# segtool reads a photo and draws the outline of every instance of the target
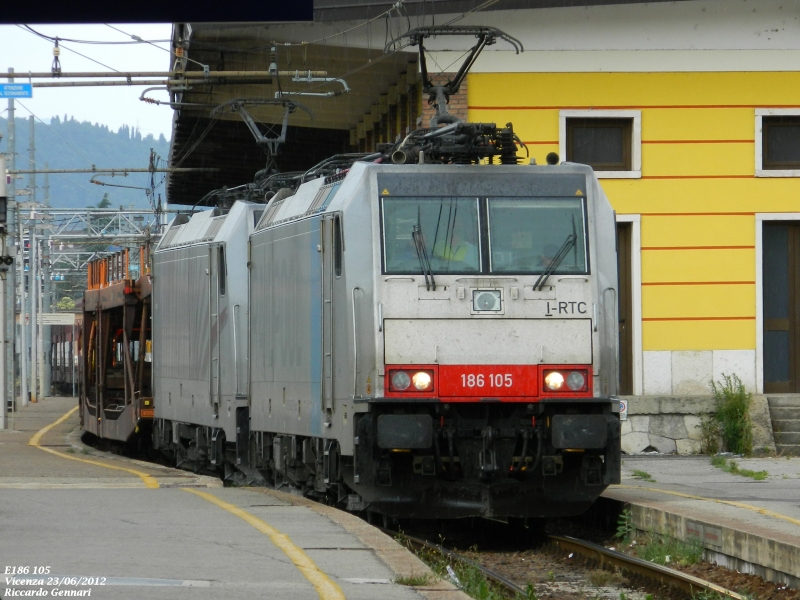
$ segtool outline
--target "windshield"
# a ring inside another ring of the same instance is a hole
[[[434,197],[426,198],[384,197],[382,201],[383,216],[384,272],[388,274],[487,274],[492,273],[515,274],[588,274],[588,263],[586,249],[585,207],[583,198],[530,198],[518,197],[464,198]]]
[[[566,245],[568,249],[553,272],[558,273],[587,273],[585,242],[583,201],[579,198],[539,199],[517,198],[489,198],[488,203],[491,271],[497,273],[542,273],[554,264],[566,241],[575,233],[574,243]]]
[[[385,273],[423,274],[423,252],[418,251],[414,238],[415,227],[418,232],[417,236],[424,245],[430,264],[430,271],[434,274],[458,274],[479,273],[481,269],[481,253],[478,214],[478,200],[466,198],[383,198],[383,221]]]

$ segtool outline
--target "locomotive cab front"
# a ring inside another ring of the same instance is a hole
[[[608,484],[619,482],[620,461],[616,340],[616,259],[614,215],[590,168],[578,165],[548,167],[418,165],[368,168],[373,211],[372,299],[375,325],[359,322],[353,312],[355,327],[374,331],[375,369],[356,366],[354,469],[344,475],[349,486],[377,511],[397,516],[452,517],[466,516],[537,517],[574,514],[584,511]]]

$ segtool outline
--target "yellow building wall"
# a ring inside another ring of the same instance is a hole
[[[470,73],[468,85],[469,121],[511,123],[540,165],[549,152],[559,152],[559,110],[632,109],[641,110],[642,142],[642,175],[640,179],[602,179],[601,183],[618,214],[641,214],[643,350],[723,350],[756,349],[755,212],[800,212],[800,178],[755,178],[755,108],[800,108],[800,72],[696,72],[686,73]]]

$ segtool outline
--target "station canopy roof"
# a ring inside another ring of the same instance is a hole
[[[404,0],[402,14],[389,11],[395,3],[377,0],[315,0],[313,23],[204,23],[176,24],[173,28],[173,46],[184,46],[185,71],[203,71],[203,65],[211,71],[269,71],[274,62],[281,76],[192,82],[189,88],[171,96],[181,103],[175,105],[170,161],[172,167],[198,167],[215,170],[171,174],[167,181],[167,197],[170,204],[194,205],[212,190],[252,182],[255,173],[266,166],[266,153],[259,147],[241,115],[227,107],[212,113],[215,108],[238,98],[257,102],[244,105],[263,135],[277,138],[285,112],[283,106],[257,103],[275,99],[278,92],[325,94],[350,90],[338,95],[297,95],[290,98],[311,111],[313,117],[299,108],[289,116],[287,140],[276,160],[282,171],[305,169],[335,153],[350,151],[350,133],[385,93],[409,71],[418,72],[416,47],[406,47],[386,54],[383,47],[390,39],[421,22],[430,23],[434,15],[461,14],[478,8],[482,11],[641,3],[633,0],[503,0],[493,3],[482,0]],[[345,82],[308,81],[308,71]],[[154,91],[151,97],[161,99]]]
[[[170,162],[175,167],[210,167],[218,170],[212,172],[172,174],[168,181],[169,203],[193,204],[209,191],[225,186],[232,187],[253,181],[254,174],[266,165],[266,154],[257,145],[242,116],[228,107],[211,114],[214,108],[237,98],[255,101],[274,100],[279,92],[301,92],[313,94],[348,91],[335,96],[311,95],[288,96],[311,113],[299,108],[289,115],[287,141],[278,156],[280,170],[295,170],[309,167],[332,154],[349,150],[350,132],[393,83],[410,68],[416,69],[417,54],[413,50],[387,54],[383,53],[384,35],[377,36],[373,48],[351,47],[338,42],[301,43],[320,37],[313,25],[304,26],[294,39],[288,39],[268,25],[197,24],[191,26],[186,71],[202,70],[201,63],[213,71],[268,71],[274,60],[281,75],[223,84],[194,84],[178,98],[182,105],[175,111]],[[252,103],[244,105],[263,135],[276,138],[280,133],[284,106]],[[308,71],[344,81],[308,81]]]

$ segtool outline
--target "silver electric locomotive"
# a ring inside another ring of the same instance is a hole
[[[227,476],[294,486],[311,496],[323,496],[349,508],[405,517],[543,517],[581,513],[620,475],[620,427],[617,399],[617,273],[614,214],[591,168],[580,165],[393,164],[388,155],[350,160],[344,167],[306,173],[273,195],[266,206],[237,201],[227,214],[197,213],[187,222],[175,222],[154,254],[155,443],[191,468],[224,467]],[[395,150],[394,161],[408,164],[414,152]]]

